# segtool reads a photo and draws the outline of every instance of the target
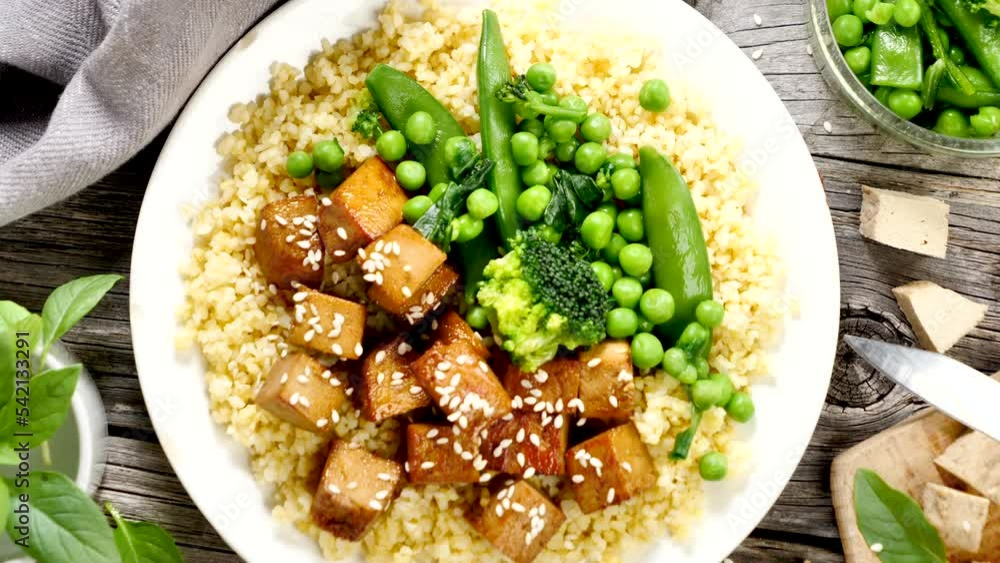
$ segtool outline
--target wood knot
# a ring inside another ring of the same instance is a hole
[[[843,335],[853,335],[892,343],[908,345],[909,341],[898,322],[879,313],[868,309],[846,309],[842,314],[837,354],[830,388],[828,392],[827,402],[834,405],[852,408],[865,408],[880,402],[895,388],[895,383],[878,372],[852,350],[843,340]]]

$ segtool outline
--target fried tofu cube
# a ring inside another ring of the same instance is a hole
[[[945,450],[934,462],[938,468],[957,478],[975,492],[987,498],[994,503],[1000,504],[1000,443],[980,432],[973,432],[961,437]]]
[[[945,258],[947,249],[950,206],[946,203],[930,197],[913,195],[908,193],[862,186],[862,207],[860,215],[860,232],[865,237],[885,245],[904,250],[934,257]]]
[[[599,435],[570,449],[566,455],[567,470],[576,499],[584,513],[591,513],[633,498],[656,483],[657,473],[650,454],[633,423],[629,422]]]
[[[335,374],[310,356],[302,353],[291,353],[275,362],[256,396],[256,405],[283,420],[301,429],[320,434],[329,434],[339,419],[344,407],[351,405],[346,390],[345,378]]]
[[[948,551],[975,553],[980,550],[984,531],[989,515],[990,503],[988,499],[932,483],[928,483],[923,494],[922,505],[927,519],[939,532]]]
[[[568,446],[569,424],[560,421],[557,427],[556,419],[547,413],[539,413],[516,411],[506,416],[491,422],[481,446],[480,454],[487,460],[487,468],[497,472],[529,478],[538,475],[565,475],[565,454]]]
[[[339,439],[332,444],[313,503],[311,513],[313,521],[322,529],[340,538],[356,541],[363,537],[380,515],[387,510],[392,501],[398,496],[403,484],[403,469],[398,463],[378,456],[359,446]]]
[[[406,415],[414,411],[431,406],[430,399],[413,374],[410,366],[419,356],[406,341],[405,335],[399,337],[372,350],[365,358],[362,365],[360,389],[361,413],[365,418],[374,422],[380,422],[390,418]]]
[[[298,196],[284,199],[266,205],[261,211],[254,244],[254,251],[261,270],[267,280],[278,287],[288,289],[296,282],[309,287],[319,287],[323,280],[323,244],[318,231],[318,204],[315,196]]]
[[[582,404],[580,410],[582,417],[606,420],[623,420],[632,417],[635,407],[636,390],[633,379],[634,375],[630,346],[627,342],[619,340],[607,340],[580,354],[580,360],[583,372],[580,377],[579,397]]]
[[[972,331],[984,318],[988,310],[987,306],[973,301],[949,289],[944,288],[930,281],[915,281],[892,290],[895,297],[904,315],[910,323],[918,340],[923,348],[940,353],[944,353],[954,346],[958,341]]]
[[[407,469],[411,482],[417,484],[469,484],[483,482],[481,470],[485,468],[486,463],[476,450],[472,434],[457,427],[425,424],[410,424],[407,428]]]
[[[291,328],[290,341],[294,344],[324,354],[332,354],[345,359],[359,359],[363,353],[362,341],[367,317],[367,308],[363,305],[316,291],[302,290],[294,294],[294,316]]]
[[[422,355],[413,366],[414,374],[435,403],[448,415],[448,421],[458,425],[461,429],[477,428],[485,421],[503,416],[511,412],[511,400],[486,362],[478,357],[474,347],[465,341],[457,341],[447,344],[438,342]]]
[[[367,161],[327,197],[322,199],[319,211],[319,231],[327,252],[335,263],[341,263],[353,259],[359,250],[401,223],[403,219],[402,211],[408,197],[398,184],[392,170],[379,158],[372,158]]]
[[[483,340],[461,316],[453,310],[449,310],[440,317],[437,321],[436,335],[439,342],[450,343],[459,341],[463,341],[469,344],[480,359],[489,359],[490,353]]]
[[[421,288],[414,293],[412,297],[405,302],[400,310],[387,310],[391,313],[403,318],[411,325],[419,324],[429,314],[440,307],[445,298],[457,285],[459,281],[459,276],[448,264],[442,264],[438,268]]]
[[[533,412],[544,412],[562,418],[577,412],[580,402],[577,398],[579,390],[582,365],[577,359],[556,358],[541,366],[537,372],[528,374],[508,360],[502,363],[503,386],[512,397],[512,404],[515,409]]]
[[[558,507],[536,488],[524,481],[519,481],[507,485],[491,495],[486,505],[467,515],[470,525],[501,552],[516,563],[530,563],[540,554],[566,521],[566,517]]]
[[[404,224],[396,227],[358,253],[358,260],[365,274],[365,279],[372,283],[368,291],[369,298],[388,311],[406,311],[406,305],[414,295],[419,295],[421,290],[435,272],[446,261],[446,255],[436,246],[411,227]]]

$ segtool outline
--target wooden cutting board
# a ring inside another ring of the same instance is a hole
[[[868,546],[857,526],[853,502],[853,482],[856,471],[861,468],[874,470],[890,485],[907,493],[920,503],[926,483],[934,483],[961,488],[959,484],[940,474],[932,461],[960,436],[968,431],[966,427],[934,409],[916,415],[900,424],[878,434],[842,453],[834,460],[831,472],[831,489],[834,506],[847,563],[880,563]],[[958,562],[1000,563],[1000,505],[992,504],[990,519],[984,532],[983,547],[979,554],[953,556],[952,560]],[[1000,372],[992,377],[1000,381]]]

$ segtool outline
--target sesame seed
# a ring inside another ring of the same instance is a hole
[[[530,442],[537,447],[541,447],[541,443],[540,439],[538,435],[534,433],[532,433],[529,438]]]
[[[347,489],[352,490],[354,490],[358,488],[358,483],[354,481],[352,481],[347,484]]]
[[[607,503],[609,504],[613,503],[615,498],[616,492],[614,488],[610,488],[607,495]]]
[[[363,353],[364,352],[362,344],[359,342],[358,344],[357,342],[354,349],[355,355],[360,357]]]
[[[327,426],[328,424],[328,419],[324,418],[321,418],[316,421],[316,424],[315,424],[317,428],[323,428]]]
[[[586,424],[587,420],[586,418],[580,418],[577,423],[577,426],[580,427],[584,426]]]
[[[532,478],[536,473],[536,469],[532,467],[528,467],[524,472],[523,477],[526,479]]]
[[[883,551],[884,546],[880,543],[875,543],[870,546],[871,551],[875,553],[879,553]]]
[[[296,392],[294,393],[293,393],[289,400],[289,402],[292,406],[296,406],[300,401],[301,397],[300,393]]]
[[[622,466],[625,471],[625,472],[630,473],[633,471],[632,467],[630,463],[626,461],[622,463]]]
[[[535,379],[540,383],[544,383],[548,380],[549,376],[547,372],[543,370],[539,370],[535,375]]]
[[[616,396],[612,395],[609,398],[609,403],[610,403],[612,407],[617,408],[619,407],[619,402]]]
[[[515,437],[515,439],[517,443],[521,443],[524,441],[526,432],[524,428],[520,428],[517,433]]]
[[[432,469],[436,464],[435,462],[429,461],[425,461],[427,462],[423,462],[420,466],[421,469],[426,470]]]
[[[303,240],[296,243],[299,248],[306,249],[310,249],[311,245],[310,241],[306,240]]]
[[[384,481],[390,481],[392,480],[392,476],[390,474],[386,473],[378,473],[377,476],[378,479]]]
[[[286,373],[282,375],[280,379],[280,383],[283,384],[287,383],[288,379],[288,374]]]
[[[385,500],[389,495],[391,493],[387,490],[382,490],[384,491],[380,491],[375,494],[375,498],[378,500]]]
[[[299,400],[299,401],[302,406],[307,408],[311,406],[311,404],[308,398],[304,396],[301,396]]]
[[[534,387],[533,386],[530,380],[521,380],[520,384],[523,388],[527,389],[531,389]]]
[[[336,485],[332,484],[328,486],[328,491],[333,494],[338,495],[342,493],[341,489]]]
[[[283,226],[287,226],[288,224],[287,220],[283,217],[277,214],[274,218],[276,222]]]
[[[331,346],[331,349],[335,355],[343,355],[343,349],[341,345],[336,343]]]
[[[346,251],[342,250],[335,250],[332,254],[336,257],[341,257],[346,256]]]
[[[522,513],[526,512],[527,509],[521,504],[516,502],[512,502],[511,509],[515,512]]]
[[[573,483],[578,484],[582,483],[585,479],[583,475],[577,474],[578,475],[573,475],[571,479]]]
[[[602,358],[594,358],[587,362],[587,367],[592,368],[599,366],[602,362]]]
[[[376,381],[378,384],[382,384],[385,380],[385,376],[384,372],[379,372],[376,377]]]
[[[374,500],[370,501],[369,506],[374,510],[379,511],[383,510],[383,505],[379,501],[372,499]]]
[[[440,437],[442,438],[437,439],[435,443],[442,446],[448,444],[449,440],[447,437]]]
[[[314,338],[316,334],[316,330],[310,329],[304,334],[303,339],[306,343],[311,342]]]
[[[554,426],[557,430],[562,428],[564,424],[564,418],[562,414],[556,416],[553,423]]]
[[[420,394],[423,390],[421,387],[417,386],[411,386],[409,390],[410,394],[415,395],[416,395]]]
[[[526,460],[525,456],[523,452],[518,452],[516,458],[519,465],[519,466],[524,467],[526,464]]]
[[[332,205],[332,200],[328,197],[323,197],[321,201],[322,205],[327,207]]]
[[[504,510],[501,504],[497,504],[495,507],[495,513],[496,513],[498,517],[502,517],[504,513]]]
[[[435,438],[440,434],[439,429],[435,428],[430,430],[427,434],[427,438],[431,439]]]
[[[493,478],[493,474],[485,473],[480,477],[479,482],[481,483],[485,483],[489,481]]]
[[[338,227],[336,231],[337,235],[343,240],[347,240],[348,239],[348,235],[346,231],[347,230],[342,227]]]

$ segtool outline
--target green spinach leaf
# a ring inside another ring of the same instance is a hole
[[[45,302],[42,313],[44,321],[44,337],[42,341],[46,349],[67,332],[87,314],[122,277],[117,275],[95,275],[74,280],[54,290]]]
[[[30,511],[30,535],[27,547],[21,547],[30,556],[45,563],[122,563],[117,553],[112,530],[100,508],[68,478],[60,474],[45,472],[33,472],[29,486],[24,489],[17,489],[11,480],[6,480],[12,502],[19,503],[15,496],[26,491],[30,496],[28,504]],[[5,526],[12,539],[16,540],[22,536],[15,528],[19,525],[16,519],[10,518]]]
[[[108,502],[105,507],[116,523],[117,527],[114,532],[114,539],[123,563],[183,563],[183,559],[173,539],[168,533],[158,526],[150,523],[131,521],[124,519],[115,507]]]
[[[36,446],[48,440],[64,422],[70,409],[72,397],[81,371],[81,365],[73,365],[55,370],[50,370],[37,374],[31,379],[30,394],[28,402],[30,411],[28,430],[32,433],[32,445]]]
[[[947,563],[947,558],[944,545],[936,529],[929,523],[919,505],[908,495],[891,487],[872,470],[860,469],[855,473],[854,486],[854,504],[857,516],[857,524],[868,545],[881,544],[881,550],[876,554],[883,563],[910,563],[918,561],[929,563]]]

